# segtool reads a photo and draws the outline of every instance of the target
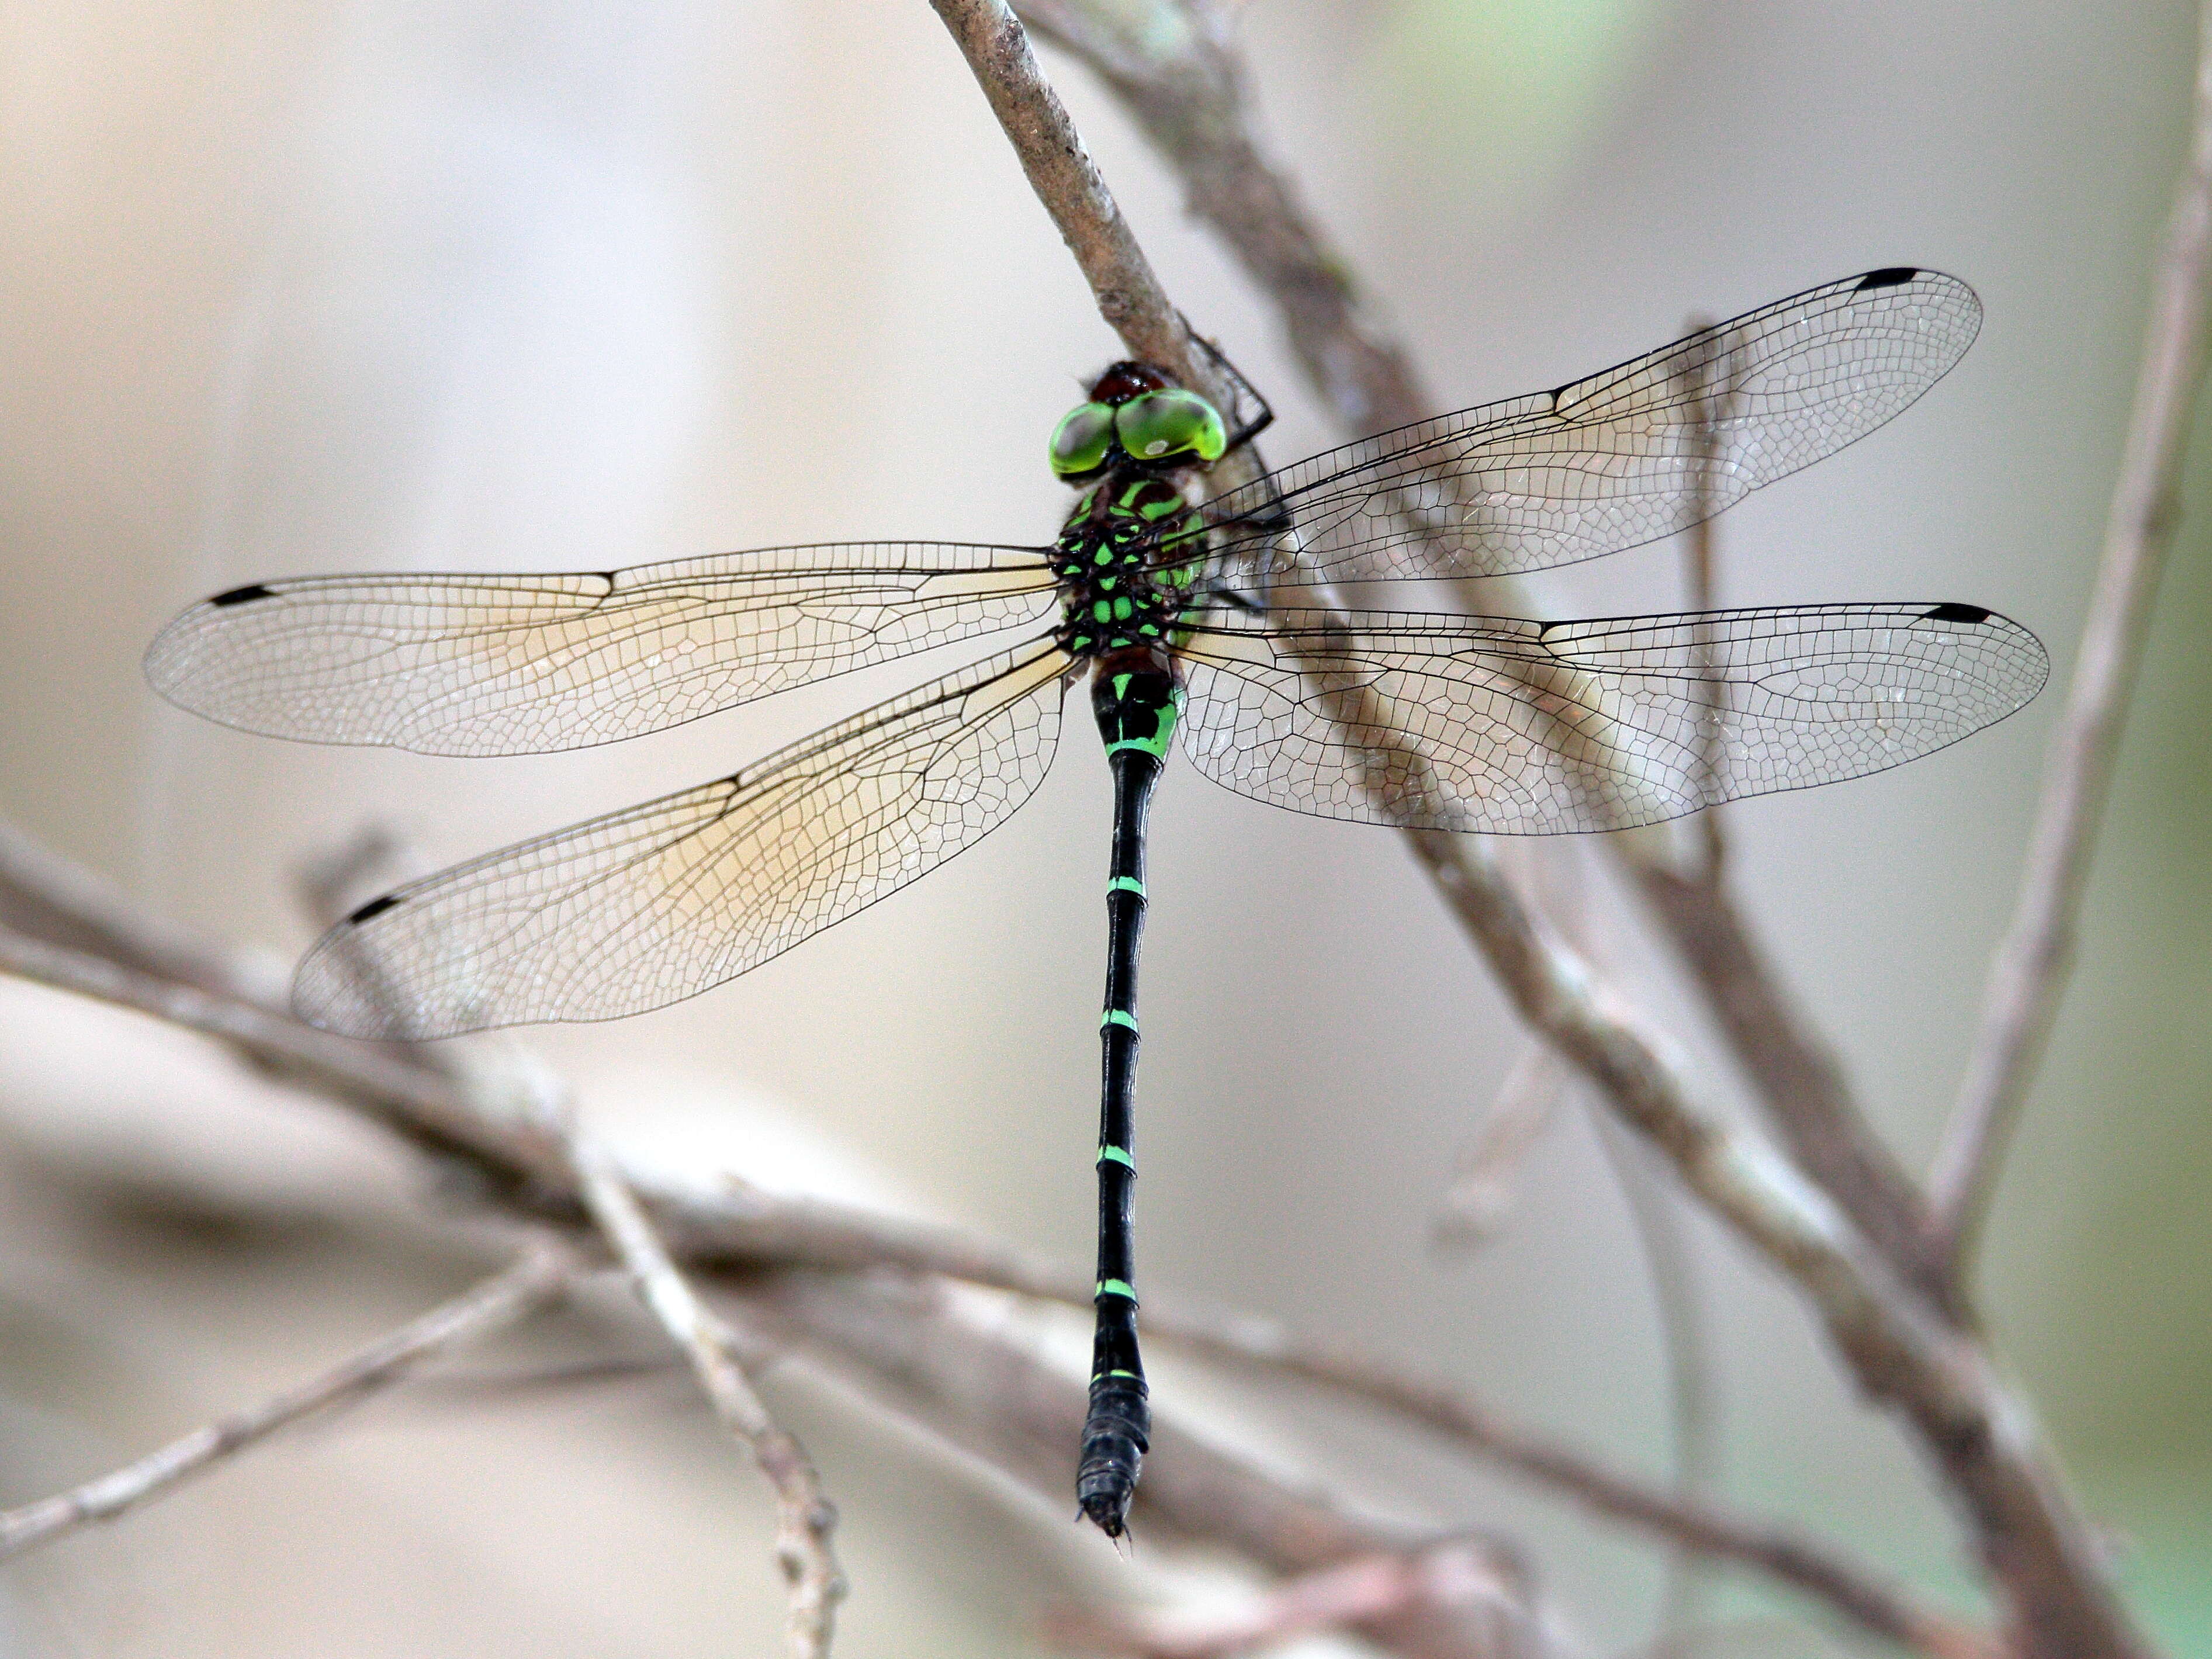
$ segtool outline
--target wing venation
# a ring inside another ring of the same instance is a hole
[[[1057,740],[1063,679],[1074,661],[1055,645],[1033,641],[825,729],[735,775],[486,854],[376,899],[331,929],[301,963],[293,988],[295,1012],[315,1024],[359,1036],[422,1040],[526,1022],[608,1020],[666,1006],[734,977],[910,882],[976,842],[1027,799],[1049,764]]]
[[[442,755],[512,755],[590,746],[664,728],[783,690],[963,638],[1043,620],[1055,605],[1053,574],[1042,550],[935,543],[876,543],[767,550],[672,561],[619,571],[535,575],[407,574],[290,578],[240,586],[186,610],[156,638],[145,659],[149,679],[166,697],[194,712],[249,732],[306,741],[382,745]]]
[[[1733,799],[1858,777],[1929,753],[2002,719],[2033,699],[2048,674],[2042,646],[2020,624],[1974,606],[1922,604],[1817,605],[1543,623],[1500,618],[1277,611],[1264,618],[1227,619],[1194,629],[1183,653],[1188,696],[1184,747],[1199,769],[1235,791],[1296,811],[1362,822],[1489,833],[1545,834],[1612,830],[1661,821]]]
[[[1217,550],[1277,577],[1343,580],[1478,577],[1538,570],[1619,551],[1672,534],[1866,435],[1911,404],[1960,360],[1979,329],[1980,304],[1966,283],[1937,272],[1894,268],[1831,283],[1715,326],[1554,391],[1458,412],[1315,456],[1207,502]],[[1279,505],[1295,520],[1296,553],[1278,541]]]

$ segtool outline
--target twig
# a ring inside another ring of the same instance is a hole
[[[305,1085],[328,1091],[349,1105],[371,1107],[386,1126],[435,1151],[475,1153],[497,1170],[505,1182],[544,1192],[565,1186],[568,1168],[562,1144],[536,1121],[532,1102],[499,1102],[434,1070],[404,1048],[388,1048],[325,1033],[241,997],[183,985],[102,957],[0,928],[0,972],[102,1000],[223,1040],[255,1061],[276,1066]]]
[[[1517,1609],[1518,1599],[1483,1551],[1449,1541],[1414,1553],[1365,1556],[1298,1576],[1260,1595],[1247,1607],[1202,1619],[1132,1612],[1064,1611],[1048,1617],[1045,1634],[1060,1647],[1140,1659],[1224,1659],[1298,1638],[1378,1620],[1486,1604]]]
[[[1060,100],[1039,71],[1024,32],[1002,0],[930,0],[961,49],[1041,201],[1081,202],[1082,211],[1053,215],[1107,322],[1139,358],[1167,368],[1188,385],[1206,383],[1190,352],[1188,329],[1166,299],[1141,247],[1126,223]]]
[[[1457,1162],[1450,1186],[1441,1199],[1431,1225],[1431,1237],[1437,1244],[1462,1251],[1488,1242],[1501,1231],[1515,1202],[1515,1182],[1562,1100],[1569,1073],[1554,1049],[1547,1043],[1531,1042],[1511,1068]]]
[[[1945,1659],[1994,1659],[2002,1651],[1978,1631],[1913,1604],[1902,1592],[1883,1584],[1871,1573],[1781,1526],[1748,1520],[1705,1499],[1650,1487],[1509,1423],[1443,1382],[1416,1376],[1340,1346],[1331,1347],[1249,1322],[1192,1325],[1155,1316],[1153,1331],[1203,1352],[1305,1380],[1407,1418],[1607,1519],[1630,1525],[1712,1557],[1759,1571],[1804,1592],[1863,1628],[1911,1650]]]
[[[1275,301],[1298,359],[1344,424],[1358,434],[1410,424],[1434,412],[1404,351],[1365,307],[1351,276],[1351,267],[1304,212],[1296,185],[1267,155],[1250,133],[1243,68],[1231,42],[1236,9],[1211,0],[1127,4],[1085,3],[1083,0],[1018,0],[1016,9],[1040,36],[1074,54],[1105,80],[1186,185],[1192,211],[1213,226],[1261,289]]]
[[[425,1357],[464,1340],[477,1339],[512,1323],[562,1294],[576,1272],[577,1260],[566,1247],[535,1243],[515,1264],[422,1317],[353,1354],[330,1370],[188,1435],[124,1468],[66,1492],[0,1513],[0,1559],[8,1559],[91,1523],[111,1520],[166,1494],[192,1476],[255,1445],[295,1421],[391,1384]]]
[[[2081,904],[2161,568],[2179,517],[2182,469],[2204,367],[2209,283],[2212,283],[2212,6],[2202,13],[2191,148],[2152,276],[2151,302],[2133,408],[2103,539],[2099,572],[2067,703],[2050,751],[2033,840],[2013,921],[1992,966],[1965,1079],[1930,1180],[1937,1246],[1948,1267],[1962,1277],[2014,1126],[2047,1041],[2076,951]]]
[[[1714,407],[1715,354],[1708,350],[1693,367],[1703,382],[1698,389],[1705,412],[1699,428],[1698,509],[1684,540],[1686,610],[1699,616],[1717,610],[1718,513],[1723,506],[1715,491],[1722,458],[1723,422],[1735,416],[1736,399],[1723,392],[1718,408]],[[1705,797],[1717,799],[1719,792],[1711,787],[1723,757],[1726,708],[1726,683],[1717,680],[1702,687],[1707,712],[1700,741]],[[1719,883],[1726,860],[1725,809],[1717,803],[1694,816],[1691,831],[1699,838],[1701,872],[1708,883]],[[1715,319],[1694,313],[1685,320],[1685,335],[1698,336],[1714,327]],[[1705,666],[1711,666],[1711,638],[1701,638],[1698,643]]]
[[[1644,1257],[1666,1364],[1669,1398],[1672,1491],[1695,1504],[1720,1486],[1720,1443],[1717,1383],[1695,1254],[1684,1229],[1681,1190],[1668,1182],[1645,1146],[1613,1115],[1598,1112],[1593,1116],[1602,1148],[1624,1197]],[[1671,1559],[1656,1620],[1656,1646],[1682,1659],[1684,1633],[1701,1620],[1710,1566],[1699,1552],[1683,1545]]]
[[[1006,1339],[1004,1314],[927,1280],[901,1282],[887,1276],[779,1273],[744,1279],[736,1292],[771,1340],[815,1356],[862,1389],[870,1400],[1062,1504],[1073,1476],[1077,1432],[1088,1404],[1084,1382]],[[1304,1573],[1380,1552],[1400,1553],[1434,1542],[1433,1533],[1354,1514],[1323,1490],[1291,1485],[1248,1459],[1191,1432],[1170,1401],[1157,1413],[1146,1480],[1137,1491],[1137,1529],[1141,1536],[1167,1531],[1231,1550],[1282,1573]],[[1499,1659],[1530,1646],[1534,1619],[1510,1604],[1387,1610],[1358,1622],[1360,1634],[1407,1659]]]
[[[1708,1509],[1698,1510],[1507,1426],[1472,1405],[1355,1354],[1321,1350],[1272,1321],[1212,1308],[1181,1307],[1158,1294],[1148,1301],[1148,1326],[1158,1336],[1240,1362],[1282,1369],[1425,1421],[1539,1485],[1565,1492],[1613,1519],[1781,1577],[1833,1607],[1881,1633],[1916,1628],[1920,1618],[1864,1577],[1813,1545]],[[312,1030],[240,1006],[171,986],[94,959],[0,932],[0,968],[219,1036],[258,1057],[296,1058],[302,1048],[317,1050],[315,1067],[302,1073],[331,1097],[398,1133],[469,1158],[488,1175],[489,1190],[544,1216],[580,1220],[568,1158],[539,1114],[479,1096],[405,1058]],[[815,1199],[775,1196],[726,1177],[714,1188],[690,1191],[634,1181],[672,1249],[696,1265],[757,1270],[764,1265],[845,1270],[890,1267],[1084,1307],[1094,1291],[1089,1274],[1037,1262],[1009,1246],[948,1227],[881,1216]],[[1155,1458],[1150,1486],[1175,1479],[1168,1465]],[[1079,1394],[1071,1394],[1070,1425],[1080,1419]]]
[[[2002,1387],[1968,1335],[1936,1322],[1917,1299],[1890,1281],[1829,1198],[1766,1150],[1719,1123],[1692,1104],[1667,1054],[1626,1015],[1585,963],[1547,938],[1500,876],[1480,839],[1419,831],[1411,838],[1525,1019],[1554,1042],[1674,1164],[1686,1183],[1759,1252],[1799,1284],[1865,1392],[1899,1407],[1973,1519],[1983,1565],[2010,1601],[2014,1639],[2033,1659],[2076,1659],[2144,1653],[2103,1575],[2100,1552],[2039,1443],[2030,1416]]]
[[[185,930],[146,911],[105,881],[46,849],[12,826],[0,823],[0,925],[188,986],[240,999],[272,1012],[283,1012],[283,980],[234,951],[209,950]]]
[[[565,1137],[583,1203],[634,1281],[638,1295],[688,1360],[721,1422],[749,1450],[777,1497],[779,1517],[776,1554],[790,1590],[787,1631],[793,1659],[828,1659],[836,1608],[848,1588],[830,1545],[836,1516],[814,1467],[797,1439],[775,1422],[745,1374],[743,1340],[726,1321],[706,1307],[674,1262],[618,1169],[598,1140],[563,1112]]]
[[[1672,1489],[1695,1501],[1719,1485],[1717,1392],[1710,1359],[1695,1255],[1684,1231],[1683,1193],[1643,1143],[1613,1114],[1600,1109],[1591,1114],[1601,1149],[1641,1245],[1662,1343],[1668,1395]],[[1529,870],[1518,888],[1540,912],[1555,921],[1568,947],[1602,963],[1605,937],[1590,925],[1588,865],[1571,842]],[[1699,1615],[1711,1563],[1692,1547],[1678,1545],[1669,1563],[1655,1624],[1658,1646],[1668,1649]],[[1522,843],[1508,843],[1499,848],[1509,857]]]
[[[1904,1170],[1869,1125],[1832,1050],[1813,1030],[1772,965],[1721,872],[1677,869],[1652,842],[1633,835],[1615,837],[1615,851],[1699,989],[1723,1036],[1757,1092],[1766,1118],[1796,1160],[1843,1208],[1868,1241],[1912,1287],[1955,1318],[1964,1312],[1962,1301],[1936,1270],[1925,1233],[1929,1211]]]

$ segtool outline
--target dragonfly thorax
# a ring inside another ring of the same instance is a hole
[[[1205,552],[1201,516],[1171,483],[1146,471],[1119,469],[1086,491],[1066,521],[1054,548],[1054,561],[1064,598],[1060,641],[1074,654],[1096,658],[1115,651],[1167,647],[1194,602],[1193,586]]]

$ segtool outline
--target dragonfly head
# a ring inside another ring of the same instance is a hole
[[[1164,372],[1141,363],[1123,361],[1112,366],[1091,386],[1089,399],[1066,415],[1054,433],[1048,455],[1054,474],[1071,484],[1085,484],[1120,461],[1164,468],[1207,463],[1219,458],[1226,445],[1225,427],[1218,412],[1207,399],[1175,385]]]

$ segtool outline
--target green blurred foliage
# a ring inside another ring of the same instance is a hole
[[[1578,139],[1601,126],[1603,109],[1648,64],[1653,46],[1676,9],[1665,0],[1407,0],[1389,9],[1376,26],[1370,53],[1353,76],[1354,89],[1400,139],[1401,185],[1447,196],[1476,222],[1504,216],[1571,170],[1583,153]]]

